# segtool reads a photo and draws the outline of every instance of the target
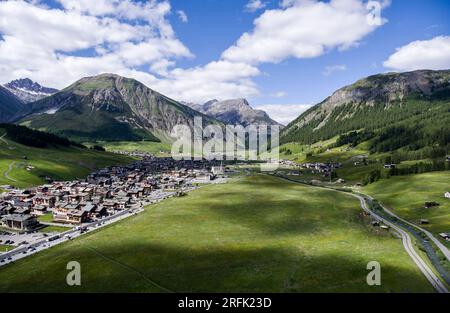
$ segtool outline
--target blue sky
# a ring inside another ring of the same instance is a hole
[[[439,35],[450,35],[450,0],[394,0],[381,14],[389,21],[364,39],[359,47],[345,51],[338,51],[334,50],[322,56],[311,59],[302,59],[290,58],[278,64],[264,64],[260,68],[269,75],[259,77],[255,80],[264,92],[262,96],[252,99],[252,104],[259,105],[270,103],[315,103],[322,100],[334,91],[363,77],[390,70],[382,66],[383,62],[400,47],[417,40],[427,40]],[[179,63],[183,66],[189,67],[198,64],[205,64],[216,59],[223,51],[234,43],[244,32],[251,31],[253,26],[253,20],[263,11],[249,12],[244,12],[243,9],[248,1],[244,0],[223,1],[219,0],[172,0],[173,9],[182,9],[189,17],[189,23],[185,24],[178,22],[176,16],[172,17],[174,21],[174,27],[180,39],[189,46],[191,50],[196,56],[194,60]],[[325,68],[333,65],[346,65],[347,70],[334,72],[328,76],[323,75]],[[287,95],[276,100],[269,96],[283,90]],[[268,1],[268,8],[277,6],[279,1]]]
[[[379,0],[382,23],[373,25],[367,23],[366,18],[370,11],[365,0],[155,0],[143,1],[121,0],[53,0],[49,1],[5,1],[0,3],[0,13],[3,21],[0,25],[0,60],[1,84],[19,77],[28,77],[50,87],[61,88],[82,77],[111,72],[138,79],[150,87],[178,100],[200,103],[212,98],[220,99],[246,97],[254,107],[263,108],[277,120],[287,123],[310,105],[321,101],[337,89],[369,75],[390,71],[405,71],[423,68],[437,69],[450,68],[450,0]]]

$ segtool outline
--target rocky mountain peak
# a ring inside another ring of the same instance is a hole
[[[45,87],[36,82],[35,82],[28,78],[20,78],[22,79],[17,79],[10,82],[4,85],[8,90],[25,103],[33,102],[56,93],[58,90],[53,88]]]

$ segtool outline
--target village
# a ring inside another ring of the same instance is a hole
[[[65,227],[69,231],[77,230],[82,232],[91,226],[100,226],[117,217],[138,212],[145,206],[173,196],[183,196],[189,191],[205,184],[226,182],[225,170],[222,164],[217,161],[200,160],[176,161],[171,158],[157,158],[150,154],[141,154],[142,159],[127,166],[119,166],[101,169],[91,174],[83,180],[68,181],[64,182],[56,181],[40,186],[24,189],[17,189],[10,186],[2,186],[9,190],[0,195],[0,243],[17,247],[29,244],[33,242],[32,238],[41,239],[48,236],[43,229],[43,236],[33,235],[47,226],[57,226]],[[51,217],[50,220],[40,221],[43,216]],[[61,236],[57,235],[46,239],[57,239]]]

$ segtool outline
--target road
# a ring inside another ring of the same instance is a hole
[[[86,230],[82,230],[78,227],[71,228],[70,230],[52,236],[52,235],[35,241],[29,244],[19,246],[14,249],[4,253],[0,253],[0,267],[26,257],[34,254],[40,251],[45,250],[62,243],[76,238],[82,235],[104,227],[121,220],[140,213],[144,211],[144,207],[151,204],[160,202],[168,198],[175,196],[177,192],[165,192],[158,190],[151,194],[142,201],[139,201],[129,208],[94,222],[86,223],[80,226]],[[196,187],[187,187],[183,189],[186,192],[201,188],[202,186]]]
[[[429,239],[438,247],[450,263],[450,250],[435,237],[434,238],[433,234],[423,228],[412,223],[398,216],[388,209],[382,205],[381,205],[385,212],[403,222],[417,229],[426,234]],[[369,198],[373,200],[373,198],[369,196],[366,196]]]
[[[402,238],[403,245],[406,251],[424,275],[433,286],[437,292],[442,293],[449,293],[446,287],[438,277],[434,273],[421,257],[417,253],[414,249],[410,235],[405,231],[401,228],[389,221],[379,216],[368,208],[366,200],[362,196],[351,194],[352,196],[356,197],[360,200],[360,204],[364,211],[371,215],[375,219],[384,223],[384,224],[389,226],[400,234]]]
[[[7,172],[6,170],[4,173],[4,177],[12,181],[16,182],[18,181],[14,179],[10,177],[9,178],[9,173],[10,173],[15,162],[16,161],[12,161],[8,166]]]
[[[414,246],[411,239],[410,235],[400,227],[378,215],[374,212],[370,210],[364,197],[356,194],[341,191],[326,187],[321,186],[317,186],[317,187],[325,189],[350,195],[359,199],[360,203],[362,209],[369,214],[376,220],[384,223],[384,224],[389,226],[400,234],[402,238],[402,242],[405,249],[408,254],[430,283],[434,287],[438,293],[449,293],[449,292],[444,284],[436,275],[432,270],[414,249]],[[284,177],[279,177],[291,182],[295,182],[301,184],[305,183],[295,181]]]

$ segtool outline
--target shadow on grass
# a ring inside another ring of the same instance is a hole
[[[327,255],[316,257],[305,255],[294,249],[276,248],[244,249],[227,249],[213,248],[198,250],[152,244],[137,244],[125,246],[112,246],[98,249],[88,244],[74,244],[70,247],[42,253],[32,262],[25,260],[15,265],[0,269],[0,292],[164,292],[168,290],[176,292],[410,292],[433,291],[425,279],[417,272],[394,267],[388,264],[382,264],[382,286],[371,287],[366,284],[366,266],[370,259],[353,258],[350,252],[347,256]],[[82,285],[78,287],[69,287],[65,282],[67,273],[66,266],[67,262],[76,260],[81,264],[82,278]]]

